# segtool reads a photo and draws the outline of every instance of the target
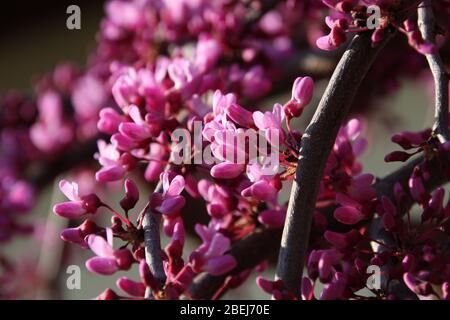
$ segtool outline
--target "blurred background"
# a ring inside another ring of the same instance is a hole
[[[103,14],[103,1],[57,1],[41,0],[36,1],[2,4],[0,15],[0,94],[12,89],[18,89],[22,91],[30,91],[34,78],[54,68],[57,63],[70,61],[81,67],[85,64],[88,54],[95,45],[95,38],[99,23]],[[23,264],[24,270],[36,266],[54,282],[49,290],[39,289],[39,283],[33,283],[33,278],[28,281],[30,293],[26,298],[44,298],[89,299],[96,296],[107,287],[115,287],[115,280],[123,274],[120,272],[111,277],[92,275],[85,270],[84,261],[90,257],[91,253],[74,247],[70,258],[64,262],[68,265],[78,264],[82,272],[80,290],[68,290],[66,284],[68,275],[64,271],[56,277],[54,275],[59,266],[63,242],[58,237],[59,232],[65,225],[65,219],[54,216],[51,212],[52,204],[63,199],[54,182],[40,197],[38,205],[33,213],[26,218],[45,222],[45,229],[36,231],[33,237],[14,240],[14,245],[6,248],[10,256],[26,255],[29,261]],[[404,82],[401,90],[385,99],[377,106],[382,112],[375,111],[371,113],[366,132],[371,147],[365,154],[362,160],[366,171],[381,176],[395,169],[396,164],[387,164],[382,160],[385,154],[397,148],[389,142],[392,134],[402,129],[419,130],[431,124],[432,116],[430,100],[424,87],[420,83]],[[269,298],[257,288],[254,281],[248,281],[246,285],[236,290],[230,291],[225,298],[248,299]],[[66,25],[66,7],[75,3],[81,7],[81,30],[67,30]],[[302,129],[311,116],[327,82],[326,79],[318,84],[314,101],[299,125]],[[270,97],[271,101],[287,101],[290,94],[290,88],[287,88],[285,96]],[[48,242],[52,250],[44,252],[40,250],[42,239]],[[267,277],[273,277],[273,266],[265,272]],[[197,239],[191,239],[188,244],[193,246],[197,243]],[[265,101],[264,105],[271,105],[270,101]],[[118,195],[122,192],[119,186]]]

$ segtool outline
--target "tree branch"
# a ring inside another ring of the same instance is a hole
[[[313,212],[315,208],[315,203],[324,168],[338,131],[342,124],[348,112],[358,88],[365,75],[369,69],[377,54],[387,41],[372,49],[371,37],[370,33],[356,35],[341,59],[333,75],[314,115],[303,136],[301,142],[300,154],[297,166],[296,177],[292,187],[283,233],[277,267],[276,278],[283,281],[288,290],[298,295],[310,233]]]
[[[161,287],[166,283],[166,275],[164,270],[160,236],[161,214],[152,212],[149,204],[145,211],[142,224],[144,232],[145,255],[147,263],[153,275]],[[163,187],[162,182],[160,180],[154,191],[154,193],[162,192]],[[147,288],[145,295],[146,298],[149,298],[151,294],[150,288]]]
[[[442,143],[450,140],[450,132],[448,127],[449,99],[449,90],[448,85],[449,81],[449,77],[437,48],[434,52],[425,55],[434,78],[435,98],[435,121],[433,129]],[[427,42],[435,45],[436,27],[436,22],[434,16],[431,0],[425,0],[418,6],[418,25],[422,35],[423,39]]]

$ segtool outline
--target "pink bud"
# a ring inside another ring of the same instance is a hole
[[[350,225],[355,224],[359,222],[364,219],[364,215],[361,212],[361,211],[354,207],[348,206],[338,207],[334,212],[334,215],[335,219],[344,224]]]
[[[185,204],[185,199],[183,196],[180,195],[176,196],[170,197],[162,201],[162,203],[154,209],[163,214],[170,215],[171,215],[178,212]]]
[[[144,140],[152,136],[152,133],[149,127],[150,126],[141,125],[130,122],[122,122],[119,126],[119,130],[123,135],[132,140],[134,140],[139,141]]]
[[[53,211],[58,215],[69,219],[75,219],[79,218],[85,214],[87,213],[82,201],[68,201],[70,202],[65,202],[57,204],[53,207]]]
[[[402,151],[395,151],[386,155],[384,159],[385,162],[392,162],[399,161],[404,162],[408,160],[412,155]]]
[[[152,274],[145,260],[141,260],[139,266],[139,273],[142,280],[145,285],[149,287],[154,291],[158,291],[159,287],[158,283]]]
[[[115,259],[110,258],[98,257],[93,257],[86,261],[86,267],[89,271],[103,275],[111,275],[118,271],[119,269]]]
[[[302,108],[309,104],[313,96],[314,88],[314,82],[312,78],[307,76],[305,77],[298,77],[294,82],[292,90],[292,99],[299,103],[299,106]]]
[[[119,165],[111,165],[113,166],[104,167],[98,171],[96,172],[95,176],[97,181],[102,182],[108,182],[120,180],[124,177],[126,171],[124,167]]]
[[[103,132],[111,135],[117,133],[120,124],[124,119],[124,117],[118,114],[114,109],[110,108],[105,108],[101,110],[99,114],[100,118],[97,125],[98,129]]]
[[[139,191],[135,183],[131,180],[130,179],[126,179],[124,184],[125,190],[125,196],[120,202],[120,206],[126,211],[131,209],[135,206],[139,199]]]
[[[96,300],[117,300],[120,298],[112,289],[108,288],[98,296],[97,295]]]
[[[402,267],[404,271],[410,271],[413,266],[415,262],[415,259],[413,255],[412,254],[408,254],[403,258],[402,263]]]
[[[144,297],[145,293],[146,287],[143,283],[134,281],[129,279],[125,277],[120,277],[116,282],[117,287],[118,287],[126,293],[132,296],[137,297]]]
[[[313,282],[309,279],[305,277],[303,277],[301,284],[301,295],[303,300],[313,300],[314,298],[314,286]]]
[[[262,277],[263,276],[259,276],[256,278],[256,282],[259,287],[265,292],[269,294],[272,294],[274,289],[274,286],[273,281],[268,280]]]
[[[273,228],[278,228],[283,226],[285,217],[285,212],[286,211],[282,210],[269,209],[261,212],[258,217],[258,221],[268,227]]]
[[[226,107],[225,110],[226,113],[229,118],[239,125],[243,127],[249,128],[254,126],[254,123],[252,113],[239,105],[235,103],[232,103],[232,104]]]
[[[217,258],[208,259],[204,268],[207,272],[214,276],[217,276],[225,274],[232,270],[236,267],[237,263],[234,257],[230,255],[223,255],[225,256],[215,257]]]
[[[240,164],[237,164],[229,162],[223,162],[212,167],[211,170],[211,174],[214,178],[221,179],[233,179],[237,177],[242,173],[245,171],[245,166]]]
[[[410,189],[411,194],[414,200],[418,201],[419,203],[424,204],[428,201],[429,196],[426,191],[423,184],[419,167],[415,167],[413,171],[413,173],[409,180],[408,184]]]

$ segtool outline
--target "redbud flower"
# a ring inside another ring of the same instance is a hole
[[[96,233],[103,229],[98,226],[90,219],[86,219],[81,225],[75,228],[67,228],[62,231],[60,237],[65,241],[77,244],[86,249],[90,247],[89,246],[86,240],[86,237],[91,234]]]
[[[294,300],[295,296],[287,290],[282,280],[271,281],[264,278],[260,276],[259,275],[256,279],[256,281],[257,285],[265,292],[272,295],[273,296],[275,300]]]
[[[101,205],[100,199],[94,194],[92,194],[80,197],[78,193],[78,184],[74,182],[69,182],[65,180],[61,180],[59,184],[59,188],[63,193],[70,201],[57,204],[54,206],[53,210],[56,214],[66,218],[73,219],[78,218],[84,215],[89,213],[94,214]]]
[[[119,270],[129,270],[134,259],[128,249],[123,249],[113,250],[113,235],[111,229],[107,227],[106,232],[107,241],[102,236],[94,235],[89,235],[87,240],[89,247],[97,256],[86,261],[86,266],[89,271],[104,275],[109,275],[113,274]]]
[[[109,134],[114,134],[118,132],[118,129],[121,122],[125,121],[125,117],[116,112],[114,109],[110,108],[105,108],[101,110],[100,109],[99,117],[100,117],[97,124],[98,129],[103,132]]]
[[[312,78],[308,77],[298,77],[294,82],[292,89],[292,95],[291,99],[284,107],[284,112],[288,118],[292,118],[299,117],[302,113],[304,109],[310,102],[313,96],[314,82]]]
[[[280,104],[274,104],[272,112],[268,111],[264,113],[256,110],[253,114],[253,119],[257,128],[265,131],[266,138],[271,144],[275,145],[279,145],[280,141],[284,141],[285,133],[282,127],[282,123],[284,119],[284,115],[283,108]],[[275,137],[278,137],[278,141],[276,141]]]
[[[303,300],[313,300],[314,298],[314,283],[309,279],[305,277],[303,277],[301,284],[301,295]]]
[[[182,175],[177,175],[171,179],[171,172],[162,172],[160,178],[163,183],[163,193],[156,193],[152,194],[151,201],[151,205],[153,209],[163,214],[171,215],[179,211],[183,207],[185,203],[185,198],[179,194],[183,191],[185,185],[185,181]]]
[[[229,118],[230,118],[236,123],[243,127],[249,128],[254,126],[254,122],[253,120],[252,113],[239,105],[235,103],[231,104],[225,108],[225,112]]]
[[[155,136],[159,133],[160,129],[158,125],[157,128],[155,128],[149,125],[141,116],[139,108],[135,105],[131,105],[128,110],[128,114],[134,122],[122,122],[119,126],[119,131],[125,136],[130,139],[135,141],[139,141],[144,140],[150,137]]]
[[[228,254],[224,255],[224,253],[230,249],[230,240],[220,233],[215,233],[211,240],[205,242],[195,251],[190,255],[190,260],[192,267],[195,272],[200,272],[205,271],[216,276],[224,274],[234,269],[237,263],[234,257]]]
[[[123,178],[128,170],[131,170],[134,166],[134,161],[131,156],[127,153],[121,154],[114,145],[110,144],[106,144],[106,141],[100,140],[97,142],[99,151],[96,157],[100,163],[104,167],[96,172],[96,180],[100,182],[107,182],[119,180]]]
[[[124,184],[125,188],[125,196],[120,202],[120,206],[126,211],[130,210],[131,209],[135,206],[139,199],[139,191],[136,185],[132,180],[128,179],[126,179]]]
[[[242,80],[242,94],[250,98],[251,99],[255,99],[259,97],[264,96],[270,90],[271,86],[271,82],[266,78],[268,77],[265,72],[261,65],[257,65],[248,70],[245,74]]]
[[[118,287],[123,291],[128,294],[135,297],[144,297],[146,289],[146,287],[143,283],[131,280],[126,277],[120,277],[116,282],[117,287]]]
[[[204,34],[199,36],[199,38],[196,49],[196,59],[195,63],[199,70],[203,72],[208,70],[212,68],[216,63],[220,57],[222,53],[222,46],[220,42],[206,34]]]
[[[317,39],[316,44],[320,49],[328,51],[332,51],[336,49],[342,44],[346,41],[346,35],[344,29],[337,24],[334,24],[331,29],[329,35],[321,37]]]
[[[286,212],[286,210],[276,209],[268,209],[270,210],[265,210],[261,212],[258,216],[258,221],[268,227],[273,228],[278,228],[283,226],[285,218]]]
[[[411,176],[408,183],[412,197],[417,201],[422,204],[424,204],[428,201],[429,197],[428,193],[426,191],[422,181],[421,172],[419,168],[420,167],[415,167]]]
[[[242,173],[245,171],[245,165],[241,164],[237,164],[232,162],[223,162],[213,166],[211,169],[211,176],[218,179],[232,179],[237,177]]]

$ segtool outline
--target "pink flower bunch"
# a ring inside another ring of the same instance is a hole
[[[98,299],[167,299],[196,298],[190,293],[195,277],[213,276],[224,280],[213,299],[244,283],[253,271],[260,272],[268,261],[243,268],[236,254],[235,244],[256,231],[276,231],[284,225],[287,207],[282,192],[295,177],[303,135],[293,124],[313,100],[316,76],[299,76],[305,50],[311,42],[325,50],[334,50],[347,42],[349,32],[367,32],[367,6],[376,4],[381,7],[381,24],[372,34],[372,43],[376,45],[394,28],[407,35],[409,46],[422,54],[433,52],[437,48],[423,40],[415,22],[395,20],[417,9],[416,4],[404,9],[402,1],[366,0],[280,1],[272,3],[212,0],[187,1],[111,0],[105,4],[106,15],[101,23],[97,46],[83,71],[64,63],[39,80],[35,88],[35,102],[13,92],[0,101],[0,242],[8,241],[16,234],[30,233],[30,227],[21,221],[21,214],[32,210],[36,192],[61,173],[77,167],[72,173],[77,181],[83,180],[81,161],[93,156],[92,142],[97,145],[95,157],[101,167],[95,172],[87,171],[100,184],[123,181],[125,192],[117,211],[100,192],[80,193],[78,183],[61,180],[59,186],[68,201],[56,204],[53,209],[58,216],[77,221],[78,226],[62,229],[61,238],[95,254],[84,263],[90,272],[105,275],[128,272],[115,283],[125,296],[107,288]],[[307,260],[307,276],[298,284],[300,294],[291,293],[281,280],[271,281],[258,276],[257,285],[276,299],[365,299],[356,292],[367,286],[369,265],[382,268],[387,288],[373,289],[372,296],[381,299],[400,298],[389,290],[389,285],[404,285],[413,296],[423,299],[449,299],[449,256],[445,245],[448,237],[449,203],[444,204],[445,192],[441,187],[429,193],[427,186],[434,168],[439,167],[446,177],[450,176],[447,166],[448,143],[440,143],[430,129],[418,133],[402,132],[391,139],[406,151],[396,151],[386,156],[386,161],[404,161],[422,152],[425,160],[415,167],[407,184],[396,184],[391,196],[379,196],[376,177],[364,172],[358,158],[366,148],[361,120],[352,119],[340,128],[320,181]],[[419,54],[397,41],[380,60],[383,68],[374,67],[361,91],[366,109],[373,97],[397,87],[400,75],[417,76],[423,69]],[[146,262],[144,216],[149,213],[161,219],[168,244],[160,253],[165,278],[162,282]],[[209,148],[215,163],[175,163],[172,158],[178,141],[173,132],[183,128],[187,138],[195,138],[195,122],[202,124],[200,145],[190,146],[192,158]],[[190,232],[191,197],[209,220],[195,226],[201,245],[186,253],[185,233]],[[14,268],[0,253],[0,297],[11,296],[10,286],[24,271],[13,272]],[[265,105],[267,97],[294,79],[289,100],[263,108],[247,107]],[[391,241],[382,241],[371,233],[368,223],[378,222]],[[245,141],[245,135],[257,131],[266,143]],[[143,207],[139,202],[145,187],[154,188]],[[108,212],[112,214],[111,222],[102,224],[96,218]],[[132,276],[132,265],[139,265],[138,280]],[[141,177],[139,187],[127,176]],[[330,34],[318,38],[326,24]],[[419,219],[410,206],[418,203]],[[320,283],[324,286],[319,295],[313,293]],[[80,158],[72,156],[78,148],[82,150]],[[325,25],[316,19],[326,16]]]
[[[317,39],[316,44],[320,49],[330,51],[338,48],[347,41],[347,34],[351,32],[357,32],[370,30],[366,23],[372,13],[367,9],[374,4],[380,9],[380,17],[377,17],[378,21],[378,26],[373,30],[371,39],[373,44],[381,42],[391,30],[390,29],[396,28],[407,36],[409,45],[422,54],[432,53],[435,49],[435,46],[424,41],[418,28],[416,23],[411,19],[404,21],[403,27],[399,27],[399,23],[394,18],[400,11],[400,2],[395,1],[373,0],[369,1],[365,0],[322,0],[323,3],[331,9],[330,15],[326,17],[325,22],[330,29],[330,33]],[[415,10],[416,6],[412,6],[406,10]]]

